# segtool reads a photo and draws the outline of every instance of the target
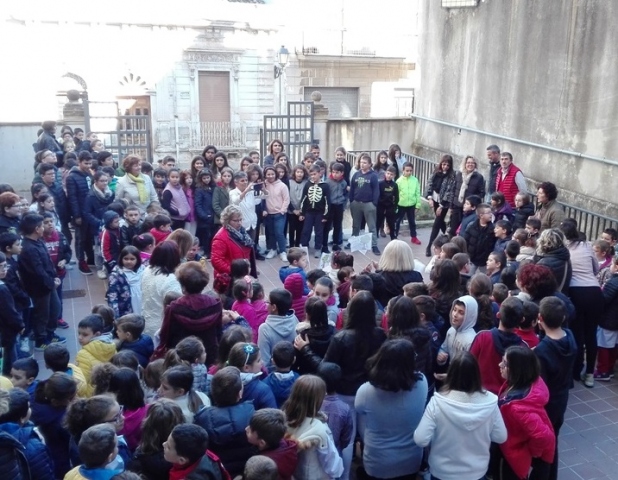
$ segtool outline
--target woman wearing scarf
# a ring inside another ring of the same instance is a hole
[[[484,199],[485,191],[485,183],[484,178],[477,170],[478,165],[476,160],[473,156],[467,155],[463,161],[460,170],[456,174],[456,181],[455,194],[452,203],[449,230],[452,236],[454,235],[462,221],[463,213],[463,206],[465,199],[472,195],[477,195]]]
[[[242,212],[238,206],[234,205],[228,205],[221,213],[222,228],[217,232],[212,241],[211,260],[214,269],[215,285],[215,289],[220,293],[226,290],[231,280],[231,264],[233,260],[243,258],[249,260],[250,264],[250,275],[257,279],[257,274],[254,251],[253,247],[254,243],[250,236],[242,226]]]
[[[100,244],[99,235],[102,225],[103,214],[107,211],[108,207],[115,199],[114,193],[110,190],[109,185],[110,177],[104,171],[100,170],[94,174],[94,183],[86,199],[83,212],[87,226],[87,238],[91,239],[93,245],[97,245],[95,252],[95,261],[98,271],[97,275],[102,279],[107,278],[103,264],[103,260],[100,251]]]
[[[123,161],[123,168],[126,174],[118,180],[116,187],[116,197],[119,199],[125,199],[140,209],[141,216],[145,217],[146,209],[152,202],[159,202],[157,194],[150,177],[141,173],[141,164],[142,160],[136,155],[129,155]]]

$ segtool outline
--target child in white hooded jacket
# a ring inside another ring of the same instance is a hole
[[[475,298],[469,295],[465,295],[457,299],[453,302],[450,314],[450,320],[451,326],[447,332],[445,340],[440,348],[437,358],[438,365],[445,365],[456,353],[469,350],[476,334],[474,330],[478,315],[478,304]]]

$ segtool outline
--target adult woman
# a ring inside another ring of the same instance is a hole
[[[227,166],[220,170],[220,181],[215,188],[213,194],[212,206],[215,213],[215,224],[220,226],[221,222],[220,216],[222,212],[229,204],[229,192],[234,188],[232,180],[233,178],[233,170]]]
[[[167,238],[166,240],[175,242],[178,247],[181,263],[186,261],[187,254],[191,249],[193,247],[194,237],[189,231],[182,229],[177,229],[172,232]]]
[[[554,458],[555,438],[551,423],[544,408],[549,398],[549,390],[540,376],[539,362],[534,352],[526,346],[512,346],[507,348],[499,366],[501,374],[505,381],[499,392],[498,402],[508,435],[506,441],[500,445],[499,458],[495,463],[494,478],[505,479],[547,479],[549,472],[549,467]]]
[[[597,352],[596,332],[598,319],[602,317],[604,308],[604,297],[595,275],[598,273],[598,263],[595,257],[590,244],[580,240],[576,221],[572,219],[565,219],[560,227],[565,236],[567,246],[570,253],[570,260],[572,268],[572,275],[570,279],[568,294],[574,304],[576,312],[575,320],[570,326],[578,346],[578,355],[575,362],[573,374],[575,379],[581,378],[585,386],[591,389],[594,385],[593,375]],[[584,346],[586,358],[585,372],[582,372],[584,357]]]
[[[570,258],[571,254],[565,243],[565,237],[563,232],[555,227],[542,232],[537,242],[536,253],[533,259],[533,263],[546,266],[550,268],[558,285],[558,289],[567,295],[572,273],[572,268]]]
[[[255,256],[253,248],[254,244],[251,238],[242,226],[242,213],[239,207],[232,205],[228,205],[221,213],[222,228],[217,232],[212,241],[211,262],[213,266],[215,281],[215,289],[221,293],[227,289],[231,280],[231,264],[233,260],[243,258],[249,260],[251,266],[250,271],[251,275],[256,278],[257,274],[255,260]]]
[[[387,340],[375,355],[367,361],[368,381],[359,387],[355,402],[359,434],[364,441],[363,466],[370,479],[379,478],[415,479],[422,459],[423,449],[414,443],[413,434],[422,417],[427,394],[427,381],[422,373],[415,371],[415,351],[412,343],[405,339]]]
[[[264,157],[263,162],[263,166],[265,167],[270,165],[274,165],[276,155],[284,150],[283,143],[277,139],[273,139],[268,146],[268,150],[269,154]]]
[[[483,199],[485,195],[485,181],[483,176],[477,171],[478,163],[474,156],[468,155],[464,159],[459,170],[456,174],[456,184],[451,208],[449,230],[453,236],[461,223],[463,215],[463,206],[465,199],[472,195],[476,195]]]
[[[183,296],[173,302],[166,308],[160,333],[160,344],[156,351],[161,355],[166,351],[175,347],[178,342],[187,336],[197,336],[205,346],[207,365],[215,364],[218,352],[218,339],[222,326],[222,305],[220,299],[216,296],[202,293],[209,282],[209,274],[199,262],[192,261],[182,264],[176,272],[176,276],[182,288]]]
[[[283,262],[287,262],[285,228],[287,210],[290,202],[289,191],[287,187],[282,181],[277,178],[275,167],[269,166],[263,169],[266,180],[264,187],[267,196],[265,203],[266,209],[262,214],[264,218],[266,231],[266,237],[268,253],[265,258],[272,258],[278,254]]]
[[[141,173],[141,164],[142,160],[136,155],[129,155],[123,161],[122,165],[126,174],[118,180],[116,187],[116,199],[126,199],[132,204],[136,205],[140,210],[142,217],[145,215],[147,206],[154,202],[159,201],[156,191],[149,177]]]
[[[354,421],[352,436],[354,439],[356,428],[356,415],[354,409],[355,396],[360,386],[369,379],[365,364],[368,358],[375,354],[386,338],[384,331],[375,324],[375,301],[373,295],[367,291],[360,291],[355,294],[348,305],[348,320],[343,329],[333,336],[323,361],[337,363],[342,369],[342,377],[337,389],[340,398],[350,406]],[[352,460],[353,442],[341,452],[345,469],[343,477],[347,478]]]
[[[109,188],[109,176],[101,170],[95,173],[93,186],[86,199],[83,213],[88,227],[89,238],[93,239],[97,237],[100,229],[103,216],[109,205],[114,201],[115,197],[114,193]]]
[[[414,433],[414,442],[421,447],[432,445],[428,460],[433,479],[458,480],[462,478],[477,479],[484,478],[490,458],[489,454],[491,442],[501,444],[507,439],[507,432],[497,402],[497,396],[482,387],[480,371],[476,359],[471,353],[464,351],[456,355],[450,362],[445,383],[440,392],[435,394],[429,402],[422,418]]]
[[[557,199],[558,191],[555,185],[550,182],[543,182],[538,186],[537,195],[538,206],[535,215],[541,222],[541,231],[550,228],[559,228],[565,217],[564,208],[555,200]]]
[[[446,225],[444,220],[448,211],[452,204],[455,197],[456,179],[453,169],[453,159],[451,155],[446,154],[441,157],[440,163],[436,165],[436,168],[430,179],[429,185],[426,193],[426,197],[433,209],[435,214],[435,218],[426,252],[427,257],[431,257],[431,245],[440,231],[446,232]]]
[[[155,334],[161,324],[164,310],[163,302],[166,294],[171,292],[182,293],[181,285],[174,274],[175,270],[180,264],[180,258],[178,246],[175,242],[169,241],[163,241],[155,247],[152,253],[148,267],[144,271],[141,284],[142,290],[142,314],[145,320],[145,328],[144,332],[151,336]]]

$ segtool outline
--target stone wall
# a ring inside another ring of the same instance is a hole
[[[0,123],[0,162],[2,166],[0,173],[0,183],[9,183],[17,192],[29,192],[26,196],[30,200],[30,188],[34,174],[34,151],[32,145],[37,139],[37,132],[40,127],[41,123]]]

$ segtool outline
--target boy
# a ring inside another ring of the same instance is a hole
[[[17,347],[18,341],[18,336],[24,332],[24,324],[22,314],[15,306],[14,298],[9,288],[4,282],[6,276],[9,268],[4,254],[0,252],[0,306],[0,340],[3,351],[2,375],[6,375],[10,374],[12,365],[18,358],[18,351]],[[13,234],[4,234],[8,236]]]
[[[509,297],[509,291],[507,286],[503,283],[495,283],[493,287],[491,298],[499,307],[505,299]]]
[[[154,344],[152,338],[143,332],[145,327],[145,320],[141,315],[133,314],[127,314],[115,320],[116,332],[119,342],[117,346],[117,351],[130,350],[135,353],[141,367],[145,369],[154,350]]]
[[[92,155],[87,151],[80,151],[78,159],[78,165],[71,169],[66,179],[66,187],[69,210],[75,226],[75,234],[76,256],[79,266],[80,272],[85,275],[93,275],[88,265],[94,264],[94,253],[92,243],[88,233],[89,229],[88,223],[84,217],[84,207],[86,203],[86,198],[90,191],[93,184],[93,179],[91,174],[92,160]]]
[[[162,162],[162,166],[168,173],[170,169],[175,168],[176,164],[176,162],[175,158],[169,155],[163,158]]]
[[[444,319],[436,311],[436,303],[434,299],[428,295],[417,295],[412,299],[419,313],[421,325],[430,331],[432,340],[432,349],[435,355],[439,351],[441,344],[442,346],[444,336],[443,332],[447,325]]]
[[[272,459],[262,455],[255,455],[248,460],[245,467],[242,479],[245,480],[277,480],[280,478],[278,468],[276,464]]]
[[[316,159],[315,158],[311,152],[308,152],[304,155],[302,163],[308,171],[314,163]]]
[[[506,245],[505,251],[507,259],[506,268],[513,268],[516,272],[519,268],[520,264],[516,259],[520,252],[521,248],[520,243],[514,240],[510,240]]]
[[[83,464],[74,468],[66,474],[65,479],[79,480],[83,479],[88,480],[111,479],[114,475],[122,473],[123,468],[110,468],[110,465],[114,460],[118,454],[117,444],[118,444],[116,433],[114,426],[109,423],[100,423],[89,428],[82,434],[78,444],[79,456]]]
[[[292,371],[292,367],[295,361],[295,350],[292,343],[284,341],[279,341],[274,347],[272,353],[272,359],[275,369],[273,372],[268,375],[264,381],[271,389],[275,397],[277,403],[277,407],[280,408],[289,396],[294,383],[299,376],[298,372]]]
[[[319,145],[315,144],[313,144],[310,149],[311,153],[316,161],[323,161],[320,156],[320,149]]]
[[[120,229],[121,242],[120,247],[121,249],[132,244],[133,237],[141,233],[141,227],[142,223],[139,209],[136,205],[131,205],[126,208],[124,213],[125,225],[121,226]]]
[[[167,215],[163,214],[157,214],[154,216],[153,223],[154,227],[150,229],[150,233],[155,239],[155,243],[158,244],[167,239],[171,232],[171,227],[172,221]]]
[[[399,191],[398,186],[394,180],[397,171],[393,165],[386,168],[384,179],[378,182],[379,196],[377,211],[376,215],[377,226],[380,230],[382,237],[386,236],[383,229],[385,219],[389,229],[391,240],[396,238],[395,220],[397,208],[399,201]]]
[[[120,215],[114,211],[108,210],[103,215],[103,228],[100,235],[101,251],[104,263],[104,273],[110,274],[113,269],[116,265],[121,249],[120,228],[119,223],[120,219]],[[105,276],[99,275],[99,278],[106,278]]]
[[[60,303],[60,312],[57,324],[58,328],[66,329],[70,327],[67,322],[63,320],[62,294],[63,288],[63,280],[66,276],[67,272],[66,268],[71,258],[72,254],[71,248],[65,236],[57,230],[53,215],[49,212],[43,213],[43,240],[56,271],[57,278],[60,278],[60,284],[56,290]]]
[[[8,401],[8,409],[0,417],[0,432],[4,432],[14,437],[23,445],[25,455],[30,471],[31,479],[54,480],[54,465],[49,452],[35,428],[34,424],[30,420],[30,397],[27,392],[17,388],[13,388],[8,392],[0,391],[0,402]],[[7,471],[4,471],[5,478],[10,478]]]
[[[324,277],[328,275],[324,270],[320,269],[313,269],[306,273],[307,281],[307,285],[310,290],[313,290],[318,279]]]
[[[525,228],[525,230],[529,233],[532,238],[533,236],[537,240],[539,235],[541,226],[541,221],[537,218],[533,217],[529,217],[526,221]]]
[[[612,228],[606,228],[603,232],[600,237],[600,239],[605,241],[609,243],[611,247],[615,247],[618,241],[618,232],[616,229]]]
[[[77,385],[77,396],[84,398],[88,396],[87,383],[81,369],[75,365],[69,363],[70,357],[69,353],[65,345],[54,343],[44,350],[44,358],[45,366],[53,372],[57,372],[66,373],[74,379]]]
[[[35,336],[35,350],[42,351],[51,343],[57,342],[65,343],[66,339],[56,335],[57,321],[60,317],[61,305],[56,290],[61,284],[61,280],[57,277],[56,270],[49,255],[46,247],[42,240],[43,234],[43,216],[31,213],[24,216],[21,221],[20,228],[24,236],[22,242],[22,252],[19,256],[18,265],[19,274],[26,291],[31,298],[33,303],[32,317]]]
[[[292,247],[288,249],[287,256],[287,261],[289,262],[289,266],[281,266],[279,272],[279,276],[282,284],[288,276],[294,273],[300,274],[303,279],[304,285],[304,295],[309,295],[309,288],[307,285],[307,275],[305,270],[308,265],[307,255],[306,250],[299,247]]]
[[[509,241],[511,241],[512,233],[511,223],[507,220],[498,220],[494,225],[494,233],[496,240],[494,246],[494,251],[504,251]]]
[[[539,312],[539,306],[531,301],[523,301],[523,314],[524,316],[518,328],[515,329],[515,332],[529,347],[534,349],[540,342],[539,338],[535,331],[537,325]]]
[[[10,373],[10,379],[13,387],[22,389],[33,395],[38,383],[37,376],[38,378],[39,370],[38,362],[33,358],[25,358],[14,361]]]
[[[170,473],[170,479],[184,479],[188,480],[229,478],[229,476],[216,456],[207,450],[209,441],[208,433],[201,427],[193,424],[176,425],[163,445],[164,449],[164,459],[173,464]]]
[[[269,408],[265,408],[254,413],[246,430],[246,434],[248,442],[258,448],[260,454],[273,460],[277,466],[280,480],[290,480],[296,468],[298,462],[297,445],[295,441],[284,439],[287,428],[285,414],[280,410]]]
[[[461,223],[457,231],[457,235],[463,236],[469,224],[476,220],[476,208],[483,202],[480,196],[472,195],[467,197],[464,203],[463,208],[463,215]]]
[[[325,253],[329,253],[327,245],[327,238],[324,242],[324,225],[327,221],[329,213],[329,199],[330,193],[328,185],[322,181],[320,166],[314,165],[310,168],[309,175],[309,180],[303,189],[301,204],[301,215],[298,220],[304,222],[301,238],[301,245],[307,247],[313,230],[315,233],[314,241],[315,247],[315,258],[320,258],[321,252]]]
[[[409,162],[404,162],[403,167],[402,176],[397,180],[397,184],[399,192],[398,213],[396,223],[396,228],[395,239],[398,235],[401,223],[404,217],[407,217],[410,231],[411,243],[419,246],[421,242],[417,237],[415,218],[415,210],[421,206],[421,197],[420,184],[416,176],[412,175],[413,165]]]
[[[167,185],[167,171],[162,168],[156,168],[153,173],[153,185],[158,196],[159,202],[161,202],[162,194],[164,190]]]
[[[99,315],[94,314],[87,316],[78,323],[78,342],[82,348],[78,352],[76,358],[76,364],[81,368],[88,385],[87,391],[90,396],[94,390],[94,386],[91,383],[91,376],[93,367],[100,363],[110,362],[112,356],[116,353],[116,348],[111,333],[106,334],[102,334],[104,326],[103,318]]]
[[[336,387],[340,383],[342,374],[340,366],[334,363],[322,361],[317,369],[317,375],[324,380],[326,387],[326,395],[320,408],[327,416],[327,423],[333,435],[333,439],[339,455],[342,455],[342,451],[347,447],[352,439],[353,425],[353,418],[349,405],[339,398],[336,392]]]
[[[573,386],[573,378],[572,373],[577,353],[577,346],[572,332],[568,329],[562,327],[566,319],[567,311],[565,305],[559,298],[551,296],[540,300],[538,322],[540,329],[544,331],[545,335],[534,351],[540,362],[540,373],[549,391],[549,402],[544,406],[551,422],[557,439],[563,422],[569,395],[569,391]],[[558,451],[558,444],[556,440],[556,453],[553,464],[550,468],[550,478],[557,479]]]
[[[330,196],[329,201],[330,209],[330,213],[325,232],[324,238],[326,242],[328,238],[328,233],[332,227],[333,233],[333,242],[332,251],[339,251],[343,242],[342,231],[343,219],[345,210],[348,200],[348,185],[344,178],[345,172],[345,168],[341,163],[333,162],[330,167],[331,174],[327,180],[327,184],[329,188]]]
[[[283,340],[293,343],[296,336],[296,327],[298,320],[295,314],[290,310],[292,303],[292,296],[290,292],[281,288],[275,288],[269,294],[269,299],[268,308],[269,314],[264,323],[259,326],[258,333],[258,342],[264,366],[268,369],[271,367],[271,353],[276,343]]]
[[[317,159],[316,159],[313,164],[314,165],[319,167],[320,169],[320,181],[322,182],[326,182],[327,178],[326,171],[326,164],[323,160]]]
[[[491,208],[488,204],[480,203],[476,209],[477,219],[470,223],[463,234],[463,236],[466,241],[468,249],[468,253],[473,266],[470,273],[475,274],[477,269],[484,271],[489,254],[493,251],[495,243],[494,227],[492,223],[492,213]]]
[[[142,168],[141,171],[143,174],[151,178],[152,178],[153,169],[152,164],[148,161],[143,161],[141,165]],[[117,172],[119,173],[118,170],[117,168]]]
[[[379,196],[378,176],[371,168],[371,158],[369,154],[363,153],[360,158],[360,170],[355,173],[350,182],[351,183],[349,192],[350,206],[353,221],[352,236],[359,237],[361,224],[363,218],[365,220],[367,227],[372,236],[372,251],[374,255],[381,255],[377,245],[376,216],[376,212]],[[349,241],[345,248],[350,250],[351,246]]]
[[[516,335],[515,330],[524,320],[523,303],[519,298],[509,297],[502,304],[498,315],[499,319],[499,326],[490,330],[481,331],[476,335],[469,351],[477,358],[481,375],[482,384],[485,389],[497,395],[504,381],[501,375],[499,365],[506,349],[511,346],[520,345],[525,345],[522,339]]]
[[[461,351],[468,351],[473,341],[476,334],[473,327],[476,323],[478,315],[478,303],[472,296],[466,295],[457,299],[453,302],[450,314],[450,327],[447,332],[445,340],[442,344],[436,358],[438,366],[443,366],[447,364],[450,357]],[[446,377],[446,373],[441,374],[434,374],[437,379],[443,381]],[[500,362],[496,362],[496,369],[498,364]]]
[[[351,279],[354,273],[353,267],[347,266],[339,269],[337,273],[337,278],[339,282],[339,286],[337,288],[337,293],[339,297],[339,302],[338,307],[344,309],[346,308],[349,301],[350,295]]]

